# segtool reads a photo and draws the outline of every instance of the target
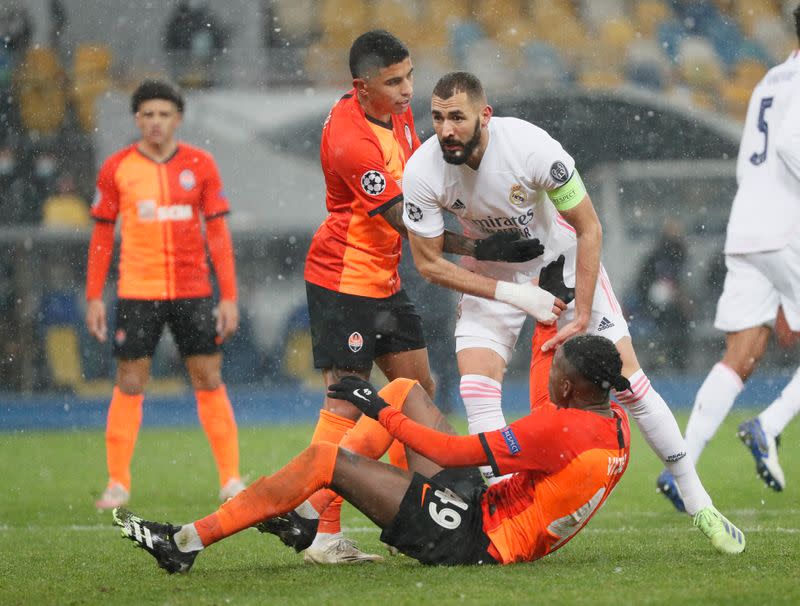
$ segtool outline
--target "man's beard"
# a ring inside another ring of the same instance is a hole
[[[440,141],[440,145],[442,149],[444,160],[448,163],[455,165],[460,165],[466,163],[480,143],[481,133],[480,120],[476,118],[476,123],[473,135],[468,141],[464,143],[462,148],[451,151],[446,149],[444,145],[456,143],[454,140]]]

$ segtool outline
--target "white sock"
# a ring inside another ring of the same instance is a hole
[[[500,429],[506,426],[506,422],[502,410],[501,398],[502,394],[502,384],[494,379],[482,375],[468,374],[461,377],[460,386],[460,393],[466,410],[469,434],[475,434]],[[499,482],[502,478],[495,478],[490,466],[481,466],[480,471],[489,485]]]
[[[686,429],[686,440],[688,452],[695,464],[706,445],[715,434],[732,407],[736,398],[743,388],[743,383],[738,374],[725,364],[719,362],[712,368],[696,395],[695,402]]]
[[[683,498],[687,513],[691,515],[711,504],[711,499],[703,487],[697,474],[692,460],[686,456],[686,444],[675,419],[664,400],[652,387],[644,371],[640,369],[629,378],[631,390],[614,393],[620,403],[626,406],[636,422],[645,440],[673,475]]]
[[[198,551],[204,549],[204,546],[200,537],[193,523],[181,526],[180,530],[174,535],[174,538],[176,545],[181,552],[189,552]]]
[[[758,417],[765,432],[769,435],[773,437],[780,435],[788,424],[800,411],[800,369],[798,369],[790,381],[785,387],[779,397],[765,410]]]
[[[343,536],[341,532],[333,533],[320,533],[318,532],[315,537],[310,547],[320,548],[324,549],[326,547],[333,541],[338,539]]]

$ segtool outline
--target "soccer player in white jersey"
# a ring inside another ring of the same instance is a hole
[[[770,70],[754,89],[749,104],[737,162],[738,189],[733,202],[724,249],[727,269],[723,292],[718,302],[714,327],[727,333],[726,350],[721,361],[713,367],[698,392],[686,431],[688,453],[696,462],[708,441],[712,438],[765,351],[771,331],[782,307],[786,323],[792,331],[800,330],[800,154],[800,51],[795,50],[786,61]],[[777,399],[759,415],[740,425],[738,435],[753,454],[759,476],[774,490],[781,491],[786,483],[778,460],[777,438],[789,422],[800,410],[800,373],[799,369]],[[662,473],[658,483],[677,507],[681,509],[681,494],[675,488],[668,473]],[[798,37],[800,42],[800,4],[793,13]]]
[[[456,349],[470,434],[494,430],[506,426],[501,406],[501,381],[526,315],[517,304],[518,291],[536,277],[543,266],[564,254],[564,282],[575,287],[575,300],[559,317],[557,335],[544,344],[543,349],[557,347],[572,335],[587,332],[609,338],[615,343],[624,363],[622,374],[630,380],[631,390],[615,395],[629,409],[646,440],[676,478],[695,523],[721,552],[737,553],[745,549],[734,528],[714,507],[686,453],[685,441],[671,412],[639,366],[623,316],[600,260],[603,231],[571,156],[543,130],[521,119],[493,117],[480,81],[470,73],[456,72],[443,76],[434,88],[431,106],[435,136],[426,141],[409,160],[404,175],[404,219],[415,264],[426,280],[462,292],[456,328]],[[457,266],[442,256],[444,210],[456,214],[467,236],[482,238],[503,231],[522,238],[539,238],[546,253],[533,261],[511,265],[465,259]]]

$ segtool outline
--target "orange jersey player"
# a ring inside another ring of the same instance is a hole
[[[130,494],[130,463],[142,417],[143,392],[150,373],[151,359],[165,325],[169,326],[185,363],[196,395],[199,417],[209,439],[216,460],[223,500],[241,491],[237,430],[233,413],[221,376],[221,344],[238,326],[237,290],[232,242],[225,218],[230,209],[214,159],[207,151],[176,140],[175,133],[181,121],[184,103],[181,93],[167,82],[144,81],[132,95],[132,108],[141,139],[109,157],[100,169],[92,215],[96,222],[89,250],[86,293],[88,303],[86,321],[90,333],[103,343],[107,336],[106,310],[101,294],[112,258],[115,223],[121,221],[121,244],[113,350],[118,363],[115,387],[109,410],[106,437],[109,481],[96,506],[103,510],[126,503]],[[222,298],[215,308],[206,254],[207,248],[214,266]]]
[[[456,436],[420,385],[408,379],[395,380],[377,394],[369,383],[353,375],[330,387],[329,396],[351,402],[383,428],[382,445],[384,451],[395,438],[406,445],[409,471],[400,470],[326,442],[314,443],[274,475],[261,478],[209,516],[182,526],[150,522],[120,508],[113,514],[124,535],[152,554],[167,572],[187,572],[202,549],[241,530],[294,510],[319,488],[328,487],[343,495],[382,529],[381,540],[425,564],[507,564],[538,559],[563,546],[580,531],[608,497],[628,465],[630,440],[627,416],[619,406],[609,403],[609,389],[630,386],[621,373],[622,361],[612,342],[600,336],[575,336],[554,352],[542,352],[541,345],[555,334],[555,327],[539,327],[533,341],[537,375],[536,402],[531,414],[502,429],[468,436]],[[499,474],[514,474],[487,489],[476,466],[490,464]],[[547,396],[538,393],[545,383],[541,377],[546,377]]]

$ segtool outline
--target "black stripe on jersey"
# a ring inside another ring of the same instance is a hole
[[[116,219],[112,220],[102,218],[94,217],[94,220],[99,223],[115,224],[116,223]]]
[[[368,212],[368,216],[373,217],[378,214],[382,214],[392,207],[396,204],[403,201],[403,194],[401,193],[391,199],[380,206]]]
[[[230,211],[224,211],[208,216],[205,217],[205,221],[207,222],[211,220],[219,218],[228,215]]]
[[[391,119],[387,122],[384,122],[365,114],[367,121],[387,129],[389,130],[393,130],[393,125]]]
[[[353,97],[353,95],[349,93],[342,95],[341,100],[349,99]]]
[[[497,463],[485,437],[485,433],[479,433],[478,436],[485,453],[486,453],[488,461],[496,478],[503,475],[498,468]]]
[[[618,443],[620,450],[625,450],[625,444],[624,435],[621,424],[622,418],[619,416],[617,416],[617,433]]]

